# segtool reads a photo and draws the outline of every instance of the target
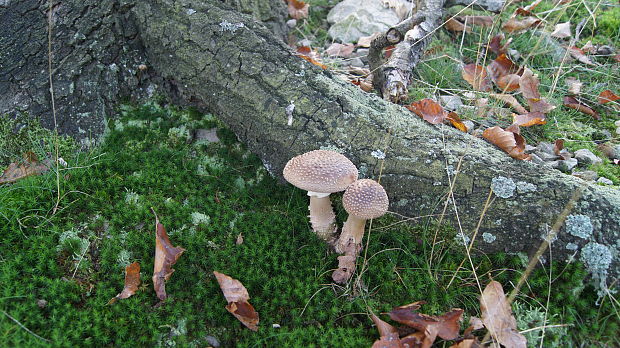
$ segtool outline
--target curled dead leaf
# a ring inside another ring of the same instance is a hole
[[[517,100],[514,96],[506,94],[498,94],[492,93],[488,95],[490,96],[506,103],[513,108],[516,112],[520,114],[524,114],[528,112]]]
[[[154,268],[152,280],[153,280],[154,288],[159,299],[163,301],[168,297],[165,288],[165,282],[168,281],[174,270],[172,267],[177,261],[180,256],[185,252],[185,249],[181,247],[174,247],[170,241],[164,226],[159,221],[156,215],[156,244]]]
[[[135,262],[125,267],[125,277],[124,288],[121,293],[120,293],[110,300],[108,304],[116,303],[115,302],[120,299],[125,299],[135,294],[140,284],[140,266],[138,262]]]
[[[442,123],[446,118],[448,113],[442,108],[440,104],[431,99],[426,98],[406,106],[406,108],[422,118],[426,121],[432,124],[438,124]]]
[[[550,35],[551,36],[557,38],[568,38],[572,37],[572,35],[570,27],[570,20],[569,22],[561,23],[556,24],[554,30]]]
[[[527,343],[525,337],[518,332],[515,319],[512,313],[511,307],[507,300],[502,287],[500,283],[492,280],[485,288],[480,299],[480,303],[483,323],[490,333],[498,342],[506,347],[513,348],[525,348]]]
[[[10,163],[0,177],[0,184],[11,183],[30,176],[42,174],[48,171],[52,165],[51,159],[47,159],[39,162],[37,156],[33,152],[29,151],[23,154],[24,160],[20,163]]]
[[[539,85],[539,81],[537,77],[533,73],[529,68],[525,68],[521,76],[520,81],[520,89],[522,94],[524,98],[529,99],[540,99],[540,94],[538,90]]]
[[[449,18],[448,18],[444,24],[444,28],[449,31],[456,32],[462,32],[466,31],[467,32],[471,32],[471,28],[453,17]]]
[[[496,81],[497,86],[504,92],[511,92],[519,89],[520,85],[520,76],[516,74],[509,74],[501,77]]]
[[[498,126],[494,126],[484,130],[483,137],[507,153],[513,158],[521,160],[530,160],[531,156],[525,153],[525,139],[520,134],[505,130]]]
[[[588,106],[586,104],[579,101],[574,97],[570,96],[565,96],[563,100],[563,105],[589,115],[596,119],[600,119],[600,115],[594,110]]]
[[[493,26],[494,22],[494,18],[490,16],[479,16],[470,15],[466,16],[461,16],[455,17],[457,20],[469,26],[469,25],[473,25],[485,27],[489,27]]]
[[[541,24],[542,22],[541,20],[532,16],[528,16],[530,17],[525,17],[521,19],[513,18],[508,19],[507,21],[503,23],[502,28],[503,31],[510,33],[522,31],[535,27]]]
[[[301,58],[309,62],[322,68],[323,69],[327,69],[327,66],[321,63],[320,61],[320,57],[319,53],[315,50],[313,50],[308,46],[299,46],[297,49],[297,55]]]
[[[591,60],[582,49],[581,49],[577,47],[573,46],[567,48],[568,53],[574,58],[580,62],[585,64],[594,66],[598,65]]]
[[[599,104],[603,104],[615,101],[620,99],[620,97],[616,95],[610,90],[604,90],[599,94],[598,99]]]
[[[500,33],[491,38],[488,44],[487,45],[488,50],[498,55],[507,53],[508,47],[512,41],[512,38],[508,39],[506,43],[502,45],[502,42],[505,38],[504,34]]]
[[[539,98],[541,99],[527,99],[528,104],[530,109],[530,112],[539,112],[545,114],[551,111],[557,107],[551,104],[544,98]]]
[[[249,302],[250,297],[247,290],[240,281],[222,273],[215,271],[213,272],[225,297],[228,302],[226,309],[242,323],[251,330],[258,331],[259,316],[253,307]]]
[[[424,332],[429,329],[431,333],[436,333],[436,335],[445,340],[452,340],[458,337],[460,326],[459,322],[463,311],[462,309],[454,309],[440,316],[433,316],[415,312],[419,307],[419,302],[408,305],[397,307],[388,313],[391,319],[400,323],[414,328],[417,330]]]
[[[467,127],[460,118],[455,112],[450,112],[446,117],[446,118],[454,127],[463,132],[467,133],[468,130]]]
[[[492,90],[492,86],[491,81],[488,75],[486,69],[482,66],[471,63],[464,66],[462,72],[462,76],[475,90],[487,92]]]
[[[523,73],[523,69],[514,63],[506,54],[502,53],[488,65],[487,69],[492,80],[496,82],[501,78],[508,75],[515,74],[519,79],[519,75]]]
[[[288,12],[290,17],[297,20],[305,18],[309,17],[308,16],[309,4],[306,3],[302,1],[296,0],[288,0]]]
[[[538,112],[529,112],[529,113],[518,115],[513,113],[513,123],[521,126],[526,127],[536,125],[542,125],[546,124],[546,118],[544,113]]]

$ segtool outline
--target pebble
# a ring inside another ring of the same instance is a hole
[[[584,171],[576,171],[571,174],[574,176],[580,178],[587,181],[594,181],[598,179],[599,178],[598,174],[594,171],[588,170]]]
[[[289,28],[293,28],[295,27],[297,23],[296,19],[291,19],[287,21],[286,24]]]
[[[365,66],[365,65],[361,59],[362,58],[356,57],[349,60],[349,65],[353,67],[360,67],[360,68]]]
[[[597,156],[589,150],[587,149],[581,149],[576,151],[575,151],[574,155],[577,160],[578,160],[579,164],[585,165],[596,164],[602,163],[602,159]]]
[[[473,131],[475,126],[473,122],[469,120],[466,120],[462,122],[466,127],[467,128],[467,132],[471,134]]]
[[[440,97],[440,102],[443,106],[446,109],[450,111],[455,111],[459,109],[459,107],[463,105],[461,98],[457,96],[449,95],[443,95],[441,96]]]
[[[620,144],[619,144],[603,143],[605,144],[600,144],[598,145],[598,149],[610,159],[620,159]]]
[[[572,169],[576,167],[578,163],[577,159],[571,158],[570,159],[562,160],[551,162],[550,163],[552,168],[554,168],[566,173],[570,173]]]
[[[534,154],[531,154],[531,159],[532,163],[538,164],[540,165],[545,164],[545,161],[541,159],[538,155]]]
[[[604,177],[600,177],[596,182],[600,184],[611,185],[613,185],[613,181],[609,179]]]

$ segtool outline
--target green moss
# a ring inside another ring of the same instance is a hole
[[[620,7],[612,7],[603,12],[598,18],[597,16],[598,32],[601,34],[613,38],[615,37],[617,39],[620,34]]]

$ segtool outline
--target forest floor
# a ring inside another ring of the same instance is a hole
[[[480,288],[493,279],[510,292],[529,263],[525,255],[474,254],[471,268],[466,251],[452,228],[428,218],[405,217],[391,213],[373,221],[353,281],[343,286],[332,283],[331,274],[337,265],[336,255],[311,231],[308,221],[308,205],[306,193],[272,179],[258,158],[250,153],[213,115],[178,108],[156,98],[143,105],[120,105],[117,117],[108,121],[108,131],[99,144],[85,151],[69,137],[58,137],[32,120],[0,118],[0,171],[30,150],[43,160],[57,151],[67,165],[53,165],[50,171],[0,186],[0,338],[7,346],[28,347],[46,346],[315,347],[369,347],[380,336],[368,314],[372,312],[389,322],[384,314],[395,307],[426,300],[419,312],[437,316],[458,307],[464,310],[461,333],[472,316],[480,317]],[[529,347],[619,347],[620,316],[614,294],[599,297],[581,263],[551,262],[534,270],[512,305],[518,328],[527,338]],[[560,105],[567,88],[562,81],[571,75],[584,83],[581,95],[595,99],[602,90],[611,89],[618,93],[618,65],[598,56],[602,66],[584,67],[575,63],[561,73],[543,46],[536,46],[537,34],[526,32],[514,37],[512,47],[530,57],[527,64],[538,73],[545,98],[559,106],[546,116],[552,122],[523,130],[529,143],[565,139],[568,150],[588,148],[604,159],[602,163],[585,168],[620,184],[620,167],[604,157],[597,145],[601,142],[619,143],[614,123],[619,114],[611,107],[600,107],[600,120]],[[439,30],[417,72],[418,83],[410,91],[412,101],[445,92],[460,95],[473,90],[461,76],[459,62],[476,62],[477,47],[490,28],[474,28],[474,34],[463,35]],[[598,21],[597,29],[582,33],[581,41],[620,47],[620,7],[605,7],[586,1],[567,4],[561,12],[553,10],[549,25],[566,21],[578,22],[592,10]],[[169,299],[159,301],[150,282],[155,262],[155,211],[174,245],[184,249],[165,288]],[[222,272],[242,282],[260,319],[258,332],[249,331],[225,309],[227,302],[212,271]],[[325,17],[332,3],[311,0],[310,17],[297,25],[299,36],[329,47]],[[124,287],[125,266],[139,261],[141,283],[132,297],[109,303]],[[339,226],[347,218],[337,194],[334,201]],[[488,118],[466,113],[460,117],[485,126]],[[543,1],[535,12],[552,11],[555,5]],[[511,124],[510,116],[496,116],[494,121],[503,126]],[[454,342],[437,340],[437,347],[448,347]],[[508,18],[515,5],[497,17]],[[505,107],[490,100],[492,110]],[[197,129],[211,137],[196,137]],[[407,224],[408,218],[415,218],[416,225]]]

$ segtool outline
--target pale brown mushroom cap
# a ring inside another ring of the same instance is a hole
[[[342,154],[333,151],[323,150],[314,150],[295,157],[288,161],[283,172],[284,177],[288,182],[301,189],[312,192],[331,193],[345,190],[350,184],[357,180],[358,175],[358,171],[354,164]]]
[[[344,209],[351,215],[365,220],[377,218],[385,214],[388,208],[389,202],[387,194],[383,187],[375,181],[370,179],[362,179],[356,181],[348,187],[343,195],[342,202]]]

